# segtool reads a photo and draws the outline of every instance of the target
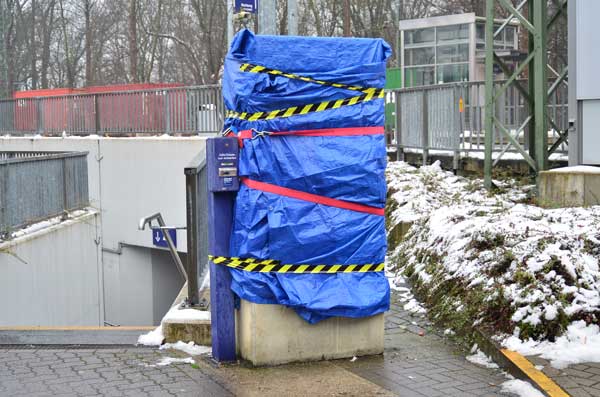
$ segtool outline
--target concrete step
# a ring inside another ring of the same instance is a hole
[[[156,328],[155,326],[141,327],[135,327],[124,326],[120,327],[0,327],[0,345],[125,345],[129,346],[137,344],[138,336]]]

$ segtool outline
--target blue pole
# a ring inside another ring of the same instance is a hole
[[[239,184],[237,173],[238,156],[239,152],[237,138],[209,138],[206,145],[208,180],[208,243],[209,253],[214,256],[229,256],[229,247],[233,218],[233,207]],[[223,266],[216,265],[210,260],[210,291],[212,351],[213,358],[219,362],[236,361],[234,297],[231,291],[231,275],[229,269]]]

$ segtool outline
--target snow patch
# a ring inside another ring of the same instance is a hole
[[[195,360],[191,357],[183,358],[163,357],[162,359],[158,361],[155,365],[148,365],[149,367],[164,366],[170,365],[173,364],[179,364],[183,363],[190,364],[195,364]]]
[[[166,315],[162,319],[163,322],[168,321],[174,322],[179,321],[185,322],[186,321],[209,321],[211,318],[209,311],[205,311],[193,309],[179,309],[176,307],[168,311]]]
[[[160,350],[170,349],[174,349],[182,351],[190,355],[199,355],[206,354],[211,352],[211,347],[205,346],[197,345],[192,341],[186,343],[182,341],[179,341],[175,343],[167,343],[159,347]]]
[[[488,368],[492,369],[496,369],[500,367],[495,363],[479,349],[476,349],[476,350],[475,354],[470,355],[466,357],[467,360],[472,363]]]
[[[505,382],[501,384],[502,392],[515,394],[521,397],[545,397],[540,391],[533,387],[530,383],[520,380],[516,379],[512,379]]]
[[[559,370],[571,365],[589,362],[600,362],[600,326],[593,324],[588,325],[582,320],[570,323],[565,334],[557,338],[555,342],[543,341],[540,342],[531,340],[522,341],[517,336],[512,336],[506,339],[503,344],[507,348],[516,351],[526,356],[537,355],[550,361],[551,365]]]
[[[164,336],[162,330],[162,325],[160,325],[155,329],[147,333],[139,336],[137,342],[137,344],[148,346],[160,346],[164,340]]]

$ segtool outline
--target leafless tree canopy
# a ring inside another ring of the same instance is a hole
[[[141,82],[177,82],[187,84],[207,84],[217,82],[227,44],[227,0],[0,0],[0,96],[9,96],[14,89],[70,87]],[[469,12],[483,13],[484,0],[350,0],[350,22],[352,35],[360,37],[383,37],[391,44],[395,42],[398,20],[450,13]],[[345,0],[298,0],[299,35],[339,36],[343,34]],[[285,0],[278,0],[278,32],[287,34],[287,9]],[[557,46],[564,45],[561,34],[553,38]],[[391,66],[397,62],[395,53],[390,62]]]

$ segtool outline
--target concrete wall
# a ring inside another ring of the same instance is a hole
[[[99,215],[95,212],[4,243],[0,243],[0,326],[71,326],[86,325],[97,326],[103,323],[102,273],[99,247],[96,243],[99,236]]]
[[[80,150],[89,151],[88,160],[89,190],[91,205],[102,212],[102,247],[106,249],[118,250],[121,243],[148,247],[152,247],[151,231],[137,231],[138,220],[142,217],[160,211],[168,225],[185,226],[185,178],[183,170],[198,153],[205,150],[205,137],[181,137],[164,139],[159,137],[121,138],[96,138],[82,137],[54,138],[0,137],[0,151],[18,150],[31,151],[71,151]],[[185,230],[178,230],[178,251],[187,252]]]
[[[108,323],[114,325],[137,325],[141,326],[158,325],[177,295],[184,282],[177,271],[168,252],[161,250],[135,246],[123,246],[121,254],[103,252],[103,266],[106,306],[105,318]]]
[[[148,325],[157,324],[178,292],[183,283],[175,266],[165,249],[153,247],[151,230],[139,231],[137,227],[140,218],[160,211],[168,225],[185,226],[186,222],[184,167],[200,152],[205,151],[205,137],[148,137],[126,138],[86,137],[0,137],[0,151],[20,150],[25,151],[88,151],[88,165],[90,204],[100,212],[98,237],[102,251],[102,270],[105,275],[104,292],[106,303],[106,321],[113,324],[126,325]],[[187,251],[185,230],[177,230],[177,249],[183,253]]]

